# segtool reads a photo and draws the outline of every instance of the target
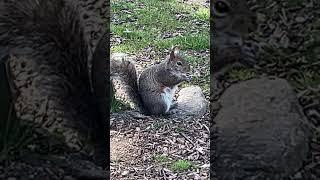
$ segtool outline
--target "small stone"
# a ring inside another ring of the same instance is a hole
[[[166,148],[165,146],[163,149],[164,152],[167,152],[168,150],[167,146]]]
[[[294,179],[301,179],[302,177],[302,176],[301,172],[298,172],[298,173],[294,175]]]
[[[176,139],[178,143],[183,144],[185,143],[185,140],[182,138],[178,138]]]
[[[200,167],[202,168],[209,168],[210,166],[210,164],[205,164]]]
[[[204,154],[203,148],[201,147],[200,147],[196,149],[200,154]]]
[[[296,17],[295,20],[296,22],[301,23],[305,22],[306,19],[303,17]]]
[[[202,178],[196,173],[191,173],[187,175],[192,179],[196,180],[200,180]]]
[[[200,180],[201,178],[198,174],[194,174],[194,179],[196,180]]]
[[[129,171],[124,171],[120,174],[123,176],[127,176],[129,173]]]

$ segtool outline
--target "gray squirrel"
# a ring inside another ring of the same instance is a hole
[[[64,0],[10,0],[0,2],[0,74],[8,76],[0,79],[6,81],[0,83],[1,96],[10,95],[17,117],[23,123],[32,123],[35,130],[40,130],[47,137],[55,139],[59,133],[58,139],[62,139],[64,144],[68,146],[68,152],[72,154],[81,152],[81,160],[84,153],[86,157],[92,157],[95,163],[105,168],[109,169],[108,148],[109,139],[106,132],[108,128],[108,98],[106,92],[109,85],[105,78],[108,74],[109,63],[105,60],[109,58],[109,27],[104,26],[109,23],[109,2],[102,0],[90,1],[80,0],[76,1]],[[4,108],[9,107],[10,99],[1,97],[6,103]],[[40,142],[37,137],[35,142]]]
[[[134,107],[140,110],[143,114],[152,115],[170,114],[175,112],[171,110],[178,104],[173,100],[173,98],[178,85],[182,82],[190,80],[189,72],[190,70],[190,66],[186,60],[182,56],[178,47],[177,46],[172,48],[169,54],[161,63],[153,65],[146,69],[142,72],[139,78],[138,78],[135,66],[132,62],[124,58],[120,59],[121,60],[111,57],[110,69],[111,77],[116,74],[120,78],[124,85],[125,89],[125,95],[130,101],[134,102]]]

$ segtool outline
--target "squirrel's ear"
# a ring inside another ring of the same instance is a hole
[[[180,48],[178,46],[174,46],[174,48],[173,46],[170,54],[170,60],[174,60],[176,56],[178,56],[180,53]]]

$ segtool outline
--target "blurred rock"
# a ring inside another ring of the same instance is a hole
[[[309,150],[309,137],[312,131],[303,112],[295,94],[292,88],[286,80],[282,79],[274,79],[260,78],[246,81],[233,85],[223,93],[220,100],[221,108],[214,120],[218,128],[218,137],[216,147],[216,171],[218,179],[233,179],[230,177],[236,177],[239,179],[280,179],[292,175],[301,168]]]

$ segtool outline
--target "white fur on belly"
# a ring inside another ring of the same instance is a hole
[[[167,107],[166,108],[166,114],[169,111],[172,104],[173,99],[175,92],[177,88],[175,85],[173,88],[166,87],[164,88],[164,92],[161,94],[164,101]]]

